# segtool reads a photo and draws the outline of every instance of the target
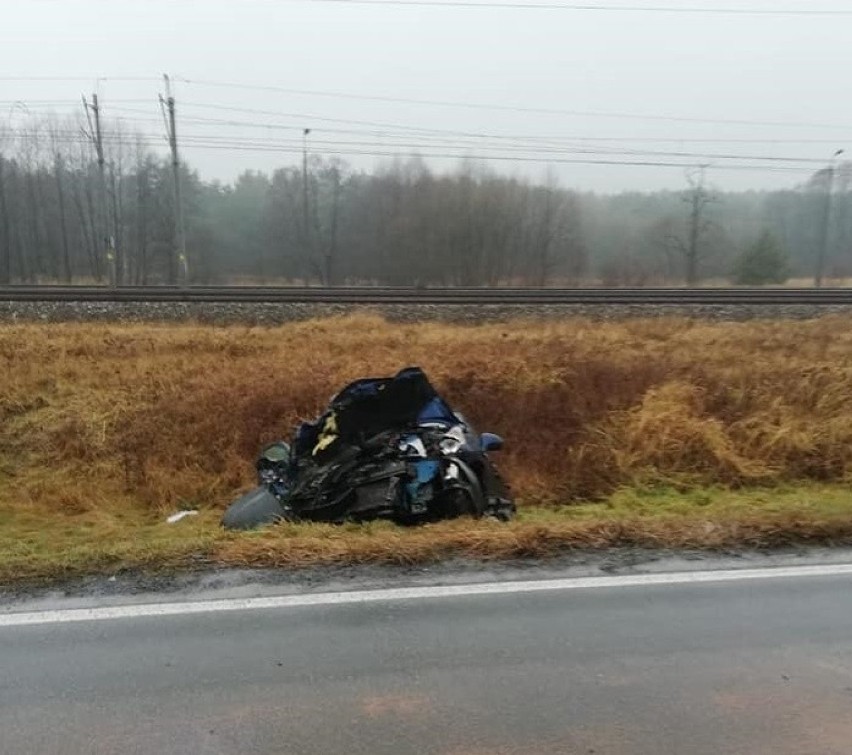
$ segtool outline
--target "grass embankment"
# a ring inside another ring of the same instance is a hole
[[[551,554],[569,547],[639,544],[659,547],[769,545],[802,540],[852,542],[852,498],[845,489],[852,467],[852,319],[833,316],[811,322],[713,323],[677,320],[500,324],[470,327],[430,324],[401,326],[364,316],[264,329],[241,327],[110,325],[17,325],[0,328],[0,579],[33,578],[107,568],[195,563],[270,564],[427,560],[452,554],[491,557]],[[366,527],[286,526],[262,533],[225,534],[216,527],[222,509],[238,490],[252,484],[252,457],[261,443],[288,435],[298,418],[313,416],[343,383],[366,374],[389,374],[410,363],[423,366],[439,388],[482,429],[500,431],[508,442],[500,463],[520,498],[523,515],[510,526],[463,520],[410,530],[379,523]],[[201,516],[168,526],[162,519],[177,508],[200,508]]]

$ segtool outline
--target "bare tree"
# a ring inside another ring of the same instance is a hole
[[[579,277],[585,265],[585,250],[579,225],[579,208],[572,194],[559,188],[554,174],[549,173],[545,185],[531,188],[527,223],[529,228],[527,247],[531,256],[532,268],[529,280],[535,287],[544,287],[560,267],[572,281]]]
[[[7,182],[5,166],[5,160],[0,153],[0,283],[7,284],[11,282],[12,234],[12,229],[9,211],[6,186]]]
[[[689,187],[684,194],[683,200],[689,207],[686,238],[672,237],[670,241],[684,259],[685,281],[687,287],[693,287],[697,285],[699,278],[699,265],[704,255],[703,239],[711,227],[711,223],[705,216],[707,206],[716,199],[707,188],[705,182],[705,166],[687,171],[687,180]]]
[[[839,253],[843,255],[844,261],[849,264],[852,253],[852,226],[849,222],[852,218],[850,198],[852,198],[852,162],[846,160],[837,167],[835,178],[835,183],[837,199],[835,203],[834,221],[836,232],[836,243]]]
[[[74,203],[81,240],[85,247],[89,274],[97,281],[102,280],[101,248],[98,242],[97,217],[92,188],[93,180],[93,172],[89,156],[89,150],[81,143],[76,154],[72,156],[75,180],[73,181],[71,195]]]
[[[70,283],[72,279],[72,272],[66,213],[64,182],[64,176],[65,172],[64,161],[61,153],[58,149],[55,151],[54,170],[57,192],[57,199],[59,211],[60,225],[60,233],[62,245],[62,276],[64,282]]]
[[[331,203],[329,236],[325,256],[325,285],[330,286],[335,285],[335,264],[337,255],[338,233],[338,222],[341,187],[341,172],[338,164],[333,164],[330,169],[331,183]]]
[[[44,256],[47,245],[45,234],[46,226],[44,219],[46,204],[43,200],[40,181],[42,148],[40,129],[32,125],[21,132],[20,159],[25,189],[24,197],[25,203],[23,217],[26,233],[21,234],[24,239],[24,250],[28,259],[27,278],[33,279],[46,273],[47,267]]]
[[[6,161],[3,149],[10,136],[6,127],[0,127],[0,284],[9,284],[11,280],[11,268],[12,248],[11,236],[12,230],[7,193]]]
[[[132,281],[138,285],[147,285],[149,273],[148,259],[149,249],[149,214],[151,187],[151,157],[145,153],[140,140],[137,145],[136,168],[136,253],[132,268]]]
[[[124,200],[125,167],[130,159],[130,148],[133,142],[126,132],[122,121],[118,120],[110,124],[109,139],[107,145],[109,176],[108,188],[110,216],[109,223],[115,257],[116,280],[119,285],[126,283],[130,272],[130,263],[126,246]]]
[[[648,226],[641,235],[640,241],[646,251],[643,256],[649,258],[652,273],[652,277],[657,277],[665,281],[677,280],[679,273],[681,251],[675,231],[676,219],[672,216],[666,216],[657,219]]]
[[[63,145],[64,125],[51,117],[47,125],[49,141],[53,159],[53,169],[56,192],[56,200],[58,209],[59,233],[61,248],[61,260],[62,280],[67,283],[71,283],[72,275],[71,254],[70,249],[68,223],[66,212],[66,197],[65,186],[66,174],[65,163],[62,151]]]
[[[831,221],[834,183],[836,170],[835,163],[836,159],[845,151],[841,149],[834,153],[829,167],[818,172],[812,179],[811,183],[817,186],[822,185],[824,192],[824,200],[822,210],[822,216],[819,228],[819,238],[815,271],[814,276],[814,286],[818,288],[822,286],[829,246],[831,238]]]

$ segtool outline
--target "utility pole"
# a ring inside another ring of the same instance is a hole
[[[88,103],[84,96],[83,103],[89,127],[87,135],[94,145],[96,153],[99,173],[100,225],[102,236],[102,242],[106,255],[110,285],[114,287],[119,283],[117,273],[116,257],[109,229],[109,215],[105,169],[105,162],[98,96],[95,92],[92,96],[92,104]]]
[[[821,227],[816,269],[814,277],[814,287],[818,288],[822,287],[830,232],[833,187],[835,174],[835,161],[845,151],[839,148],[833,155],[827,171],[826,180],[827,185]]]
[[[167,98],[160,97],[160,102],[166,124],[166,129],[172,157],[176,227],[175,231],[177,255],[177,265],[173,259],[170,265],[170,282],[175,283],[177,278],[182,285],[187,285],[189,275],[183,209],[181,194],[180,167],[177,140],[175,110],[175,99],[172,95],[169,75],[163,74]]]

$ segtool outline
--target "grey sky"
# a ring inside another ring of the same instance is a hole
[[[709,178],[719,188],[775,188],[795,185],[819,165],[775,163],[634,153],[644,151],[827,159],[838,148],[852,149],[852,106],[846,77],[852,68],[852,16],[768,16],[610,12],[531,9],[353,5],[292,0],[149,0],[131,3],[120,0],[4,0],[0,71],[6,77],[78,77],[82,80],[0,81],[0,106],[7,114],[14,100],[24,100],[32,112],[71,109],[99,76],[105,111],[152,135],[160,132],[156,77],[166,71],[176,76],[180,131],[187,137],[183,154],[205,177],[229,180],[243,168],[268,169],[297,162],[302,127],[311,127],[311,151],[335,152],[359,167],[372,168],[382,157],[344,153],[410,151],[416,144],[422,153],[535,159],[539,161],[493,160],[494,170],[539,178],[547,171],[547,158],[710,163]],[[552,165],[565,186],[603,191],[683,186],[683,168],[562,163]],[[722,120],[823,124],[766,126],[577,115],[379,101],[186,83],[182,79],[398,98],[526,108]],[[852,10],[848,1],[703,0],[701,7],[727,7]],[[623,0],[595,5],[698,5],[700,0]],[[190,118],[265,123],[277,128],[237,127]],[[776,170],[722,170],[726,163],[769,165]],[[412,129],[488,134],[489,138],[418,132]],[[753,143],[687,141],[696,139],[757,140]],[[440,168],[459,162],[447,158],[431,161]],[[253,151],[273,144],[286,152]],[[12,116],[19,125],[24,117],[19,107]],[[146,81],[125,81],[122,77],[152,77]],[[684,141],[649,142],[653,137]],[[352,121],[394,124],[380,127]],[[246,110],[275,111],[271,116]]]

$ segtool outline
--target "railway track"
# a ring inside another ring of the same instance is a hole
[[[852,288],[772,288],[766,289],[722,288],[684,289],[670,288],[614,289],[426,288],[332,287],[220,287],[198,286],[181,287],[161,286],[136,287],[60,286],[49,285],[37,286],[12,285],[0,287],[0,301],[57,302],[115,302],[138,303],[173,302],[184,303],[318,303],[341,304],[518,305],[602,304],[651,305],[790,305],[828,306],[852,305]]]

